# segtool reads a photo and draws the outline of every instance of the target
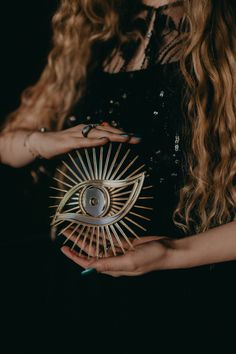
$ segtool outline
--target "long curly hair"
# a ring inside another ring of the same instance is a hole
[[[236,26],[232,7],[229,0],[184,0],[185,17],[189,28],[180,62],[180,68],[186,83],[183,104],[186,108],[185,121],[187,148],[185,153],[187,169],[186,179],[179,193],[179,201],[172,215],[173,222],[186,233],[193,232],[203,232],[212,227],[231,221],[232,213],[236,211],[236,189],[235,185],[236,167],[236,79]],[[94,69],[104,61],[109,53],[117,52],[126,46],[137,43],[143,39],[140,31],[132,25],[133,20],[140,10],[140,0],[61,0],[60,5],[52,20],[53,28],[53,47],[49,55],[47,64],[38,82],[23,92],[20,107],[8,117],[4,130],[14,130],[20,127],[28,129],[30,123],[32,130],[42,126],[57,130],[62,128],[66,116],[73,106],[84,94],[87,82]]]

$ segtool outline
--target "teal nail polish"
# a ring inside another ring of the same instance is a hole
[[[127,134],[119,134],[123,137],[128,138],[130,136]]]
[[[84,276],[90,274],[97,273],[96,269],[94,268],[88,268],[86,269],[80,273],[82,274],[80,275]]]
[[[142,140],[142,137],[134,135],[133,138],[137,139],[138,140]]]

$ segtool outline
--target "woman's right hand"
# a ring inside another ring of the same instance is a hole
[[[74,127],[64,130],[57,132],[47,132],[43,133],[39,132],[36,132],[30,136],[29,144],[31,149],[35,154],[47,159],[53,158],[55,156],[63,154],[75,149],[93,147],[104,145],[110,141],[113,142],[118,142],[136,144],[140,142],[140,137],[131,136],[123,131],[119,129],[115,128],[111,126],[108,123],[104,125],[99,125],[95,127],[91,130],[86,138],[82,135],[82,130],[85,126],[84,124],[80,124]]]

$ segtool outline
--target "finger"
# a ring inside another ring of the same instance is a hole
[[[106,131],[120,135],[122,134],[123,135],[129,136],[129,143],[134,143],[134,144],[140,141],[141,139],[140,137],[136,136],[133,134],[128,133],[123,131],[123,129],[120,129],[112,127],[108,122],[106,125],[98,125],[96,128],[97,130]]]
[[[131,242],[128,242],[124,239],[122,239],[122,244],[124,249],[128,251],[129,249],[129,251],[133,249],[134,251],[134,246],[140,245],[146,243],[153,241],[157,241],[161,239],[168,238],[167,236],[145,236],[138,239],[133,237],[128,237],[128,240]],[[119,244],[116,238],[113,234],[111,234],[111,238],[114,245],[117,249],[121,249],[120,248]],[[110,239],[109,238],[106,234],[106,238],[109,243]],[[100,238],[99,242],[101,246],[102,244],[102,239]]]
[[[127,134],[122,132],[118,133],[116,133],[109,131],[106,129],[99,129],[95,128],[91,130],[88,135],[88,138],[94,139],[98,138],[105,137],[110,141],[115,142],[127,142],[132,138]]]
[[[114,277],[129,276],[139,276],[143,274],[142,272],[126,272],[118,271],[116,272],[101,272],[101,274],[109,275],[110,276]]]
[[[62,253],[68,258],[75,263],[85,269],[91,268],[95,268],[98,271],[99,268],[98,267],[96,268],[94,267],[94,263],[86,259],[81,256],[76,252],[69,249],[71,248],[64,246],[61,249]],[[101,271],[100,273],[114,277],[127,276],[137,276],[142,274],[144,273],[138,272],[118,271]]]
[[[167,238],[169,237],[163,236],[146,236],[144,237],[139,238],[141,239],[136,239],[136,237],[133,241],[133,245],[135,246],[146,243],[153,241],[157,241],[161,239]]]
[[[90,260],[87,259],[80,256],[79,255],[77,252],[73,251],[68,247],[67,246],[63,246],[61,249],[62,253],[71,260],[78,265],[85,269],[90,268],[95,268],[99,273],[99,266],[95,266],[95,263]],[[137,276],[143,274],[140,272],[120,271],[108,271],[103,270],[105,271],[100,271],[100,273],[115,277],[126,276]],[[116,258],[118,257],[113,257]]]
[[[88,233],[86,240],[83,237],[82,239],[73,234],[73,228],[69,228],[63,232],[63,235],[68,239],[64,242],[66,242],[70,241],[74,243],[74,246],[72,248],[76,246],[78,247],[85,253],[89,256],[93,257],[97,257],[107,256],[105,257],[113,256],[114,254],[112,249],[109,245],[104,247],[104,242],[101,235],[99,235],[99,239],[97,239],[98,235],[97,231],[93,232],[93,241],[92,239],[91,241],[92,233]],[[121,251],[121,248],[117,242],[116,246],[114,243],[114,247],[117,255],[122,254],[123,254],[123,251]]]
[[[108,127],[99,127],[101,128],[95,127],[88,133],[87,138],[94,139],[105,137],[110,141],[117,142],[128,142],[134,144],[138,143],[142,140],[140,139],[142,138],[131,135],[120,130],[119,131],[118,129],[119,133],[111,132],[113,131],[108,130]],[[81,137],[82,133],[82,128],[79,132],[79,137]]]
[[[131,272],[135,271],[135,270],[131,262],[130,258],[128,254],[125,255],[117,256],[112,257],[104,258],[94,261],[90,264],[91,267],[96,269],[99,273],[105,272],[122,271],[127,272],[125,271]]]
[[[113,133],[115,133],[122,136],[126,138],[128,143],[132,144],[136,144],[141,142],[142,139],[141,136],[132,133],[128,133],[120,129],[115,128],[111,127],[111,129],[107,130],[109,129],[105,127],[101,127],[100,125],[95,128],[98,130],[103,130],[104,132],[107,131]]]
[[[105,126],[99,125],[95,128],[102,131],[107,131],[112,133],[121,134],[125,134],[125,132],[121,129],[115,128],[110,125]]]
[[[74,242],[74,246],[80,247],[82,251],[86,253],[88,256],[95,257],[98,255],[97,251],[97,247],[93,245],[92,235],[93,234],[89,233],[86,240],[83,238],[84,239],[79,238],[75,235],[73,235],[73,229],[68,229],[63,232],[63,234],[66,238],[67,236],[67,241],[71,241]]]
[[[142,141],[142,138],[137,136],[134,136],[130,137],[130,138],[128,142],[130,144],[135,144],[133,145],[138,144]]]
[[[92,138],[73,138],[73,146],[70,148],[86,148],[100,146],[104,145],[109,142],[109,138],[102,136],[104,137],[100,136],[102,137]]]
[[[96,139],[103,138],[101,137],[105,137],[110,140],[108,141],[119,142],[127,142],[131,144],[136,144],[140,142],[141,138],[132,134],[125,133],[124,131],[116,128],[112,127],[109,125],[103,126],[99,125],[96,127],[92,128],[90,132],[88,134],[87,138]],[[75,127],[67,129],[74,134],[76,134],[76,138],[84,138],[82,132],[83,128],[87,125],[83,124],[79,125]]]
[[[93,129],[98,129],[104,131],[106,131],[114,133],[120,134],[124,133],[123,129],[116,128],[110,125],[109,122],[104,122],[100,124],[94,126]],[[82,136],[82,132],[83,128],[88,124],[80,124],[74,127],[70,128],[68,128],[72,131],[79,131],[81,134]],[[88,133],[90,134],[92,131],[92,130]]]
[[[76,251],[72,251],[69,247],[65,246],[64,245],[61,249],[62,253],[71,260],[75,263],[82,267],[83,268],[90,268],[91,260],[88,259],[84,257],[79,255]]]

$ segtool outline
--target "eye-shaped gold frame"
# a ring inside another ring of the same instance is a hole
[[[123,144],[118,144],[110,143],[106,149],[102,146],[97,148],[76,150],[73,155],[68,153],[68,161],[62,161],[62,167],[57,169],[59,176],[53,178],[57,183],[57,187],[50,187],[57,192],[57,196],[51,196],[51,198],[59,200],[59,204],[50,207],[56,209],[51,225],[55,228],[59,227],[62,228],[58,235],[63,234],[67,229],[72,228],[72,231],[63,244],[73,240],[72,249],[76,247],[80,240],[80,253],[83,252],[85,245],[89,243],[90,247],[96,243],[96,257],[107,256],[107,250],[110,246],[114,255],[117,255],[117,247],[125,253],[122,238],[133,248],[128,236],[139,238],[136,230],[147,231],[140,220],[151,221],[145,214],[145,213],[153,209],[149,206],[143,204],[154,197],[147,195],[142,195],[143,191],[148,190],[153,186],[145,186],[146,171],[143,171],[146,165],[140,165],[137,167],[138,156],[131,153],[131,148],[129,149]],[[63,226],[67,223],[66,227]]]

